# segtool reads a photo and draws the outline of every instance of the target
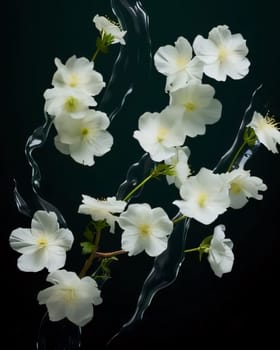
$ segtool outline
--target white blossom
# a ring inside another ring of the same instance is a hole
[[[165,164],[173,166],[172,167],[173,172],[174,170],[174,175],[171,176],[167,175],[166,178],[169,185],[174,183],[177,188],[180,188],[190,174],[191,172],[190,168],[188,164],[188,160],[190,155],[190,149],[186,146],[183,147],[176,147],[176,154],[170,158],[169,157],[166,161],[165,159]]]
[[[230,202],[230,207],[235,209],[239,209],[246,205],[248,198],[254,198],[258,200],[262,200],[263,196],[257,192],[260,191],[264,191],[268,188],[259,177],[251,176],[249,170],[245,170],[241,168],[232,171],[224,174],[225,180],[230,186],[229,190]]]
[[[64,114],[55,119],[54,123],[58,133],[55,139],[55,144],[58,150],[65,154],[69,154],[75,161],[84,165],[91,166],[95,164],[94,156],[101,156],[110,151],[113,143],[113,136],[106,130],[110,123],[109,119],[105,113],[93,110],[88,110],[83,115],[83,119],[71,119],[68,115]]]
[[[143,149],[150,154],[150,156],[153,160],[158,162],[167,159],[176,154],[175,146],[182,146],[185,140],[185,132],[182,126],[182,114],[178,113],[177,108],[173,108],[168,106],[160,113],[155,113],[145,112],[139,119],[138,124],[139,130],[134,131],[133,137],[137,139]]]
[[[121,29],[119,24],[112,21],[103,16],[95,15],[94,19],[93,17],[93,23],[94,21],[96,27],[100,32],[102,37],[102,33],[104,33],[112,36],[113,40],[112,44],[121,43],[119,44],[125,45],[124,35],[128,32]]]
[[[227,76],[231,77],[233,79],[241,79],[248,74],[250,62],[246,57],[248,53],[248,49],[246,45],[246,41],[241,34],[232,34],[227,25],[220,25],[209,31],[208,40],[199,35],[195,38],[193,45],[194,50],[197,56],[204,64],[204,72],[206,75],[219,81],[225,81]]]
[[[176,89],[184,87],[190,80],[196,79],[201,80],[203,72],[203,63],[196,57],[192,58],[192,48],[188,40],[183,37],[179,37],[175,43],[175,46],[169,45],[164,46],[159,48],[156,52],[154,56],[154,61],[156,69],[161,73],[167,76],[166,87],[166,91],[175,91]]]
[[[87,195],[82,195],[83,200],[81,205],[79,206],[78,213],[89,215],[94,221],[105,220],[110,227],[110,232],[114,234],[115,228],[115,222],[117,221],[118,217],[112,214],[117,213],[122,213],[124,210],[127,204],[126,202],[121,200],[117,200],[116,197],[108,197],[105,199],[96,199]]]
[[[217,277],[221,277],[225,273],[231,272],[234,260],[234,255],[232,251],[233,245],[232,241],[230,239],[226,239],[224,233],[225,229],[225,225],[219,225],[215,227],[213,236],[210,245],[208,253],[208,260],[212,269]]]
[[[102,298],[100,296],[100,291],[95,280],[88,276],[80,279],[74,272],[69,272],[65,270],[59,270],[49,274],[46,280],[54,285],[39,292],[38,297],[39,305],[46,304],[50,320],[53,321],[58,321],[66,318],[76,325],[82,327],[93,319],[93,305],[98,305],[102,302]]]
[[[207,225],[212,223],[218,216],[226,211],[230,203],[228,189],[229,185],[224,180],[220,174],[214,174],[212,171],[202,167],[197,175],[188,177],[180,188],[180,195],[183,200],[176,200],[172,203],[179,207],[181,213],[202,223]]]
[[[12,248],[16,251],[22,254],[18,259],[18,268],[23,271],[30,272],[37,272],[45,268],[52,272],[64,266],[66,259],[66,251],[70,250],[74,239],[72,233],[69,229],[59,228],[56,214],[53,212],[48,212],[39,210],[34,213],[31,225],[31,229],[23,228],[18,228],[12,231],[9,241]]]
[[[274,153],[278,153],[277,146],[277,144],[280,144],[280,136],[279,125],[273,117],[266,116],[264,117],[259,113],[258,112],[254,112],[253,116],[251,121],[247,126],[252,128],[254,130],[257,137],[260,143],[262,143],[266,148]]]
[[[182,129],[184,129],[187,136],[193,137],[205,134],[207,124],[215,124],[221,117],[222,106],[220,102],[213,98],[215,93],[214,88],[207,84],[203,84],[196,81],[192,81],[185,87],[170,93],[170,100],[171,106],[176,106],[178,111],[183,114]]]
[[[91,95],[81,90],[69,87],[56,87],[46,90],[44,94],[45,102],[45,111],[50,115],[56,117],[60,116],[62,114],[66,114],[70,117],[76,119],[83,118],[85,112],[91,107],[96,106],[97,103]]]
[[[87,58],[83,57],[78,58],[74,55],[68,59],[64,65],[59,58],[55,58],[55,65],[57,66],[57,70],[54,74],[52,84],[55,87],[61,87],[59,88],[68,87],[78,89],[93,96],[99,94],[102,89],[105,85],[102,75],[93,69],[94,67],[94,62],[88,60]]]
[[[118,220],[119,225],[124,231],[122,235],[122,249],[128,252],[128,256],[136,255],[144,251],[151,256],[157,256],[163,252],[167,247],[168,237],[171,233],[173,228],[173,224],[163,209],[159,207],[152,209],[149,204],[144,203],[142,204],[133,204],[129,205],[127,210],[121,214]]]

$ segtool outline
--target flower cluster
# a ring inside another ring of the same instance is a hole
[[[53,88],[46,90],[44,94],[45,101],[45,110],[49,115],[54,117],[54,123],[57,133],[55,140],[55,144],[58,150],[64,154],[70,155],[77,162],[91,167],[94,163],[94,156],[101,156],[110,151],[113,143],[112,135],[107,130],[110,123],[108,116],[103,112],[91,108],[98,106],[94,97],[98,95],[105,86],[102,75],[94,69],[94,62],[84,57],[77,58],[74,54],[63,64],[60,59],[56,58],[55,63],[57,70],[54,75],[52,81]],[[123,37],[126,32],[121,30],[118,26],[112,23],[104,17],[96,15],[93,20],[101,35],[98,42],[97,51],[106,51],[111,44],[118,43],[125,44]]]
[[[60,228],[55,213],[40,210],[35,212],[30,229],[16,228],[10,236],[10,246],[22,255],[18,258],[18,268],[23,271],[37,272],[45,268],[50,272],[46,280],[54,285],[38,293],[39,304],[46,304],[51,322],[65,318],[82,327],[93,318],[93,306],[102,302],[98,285],[97,270],[103,272],[99,277],[109,277],[109,267],[110,259],[122,254],[133,256],[143,252],[154,258],[166,250],[175,225],[186,218],[191,218],[205,225],[211,224],[229,208],[238,209],[244,207],[250,198],[260,200],[267,187],[260,178],[252,175],[250,171],[236,165],[235,161],[246,146],[261,143],[275,154],[280,140],[280,132],[274,118],[268,115],[262,116],[258,111],[254,112],[251,122],[246,125],[243,144],[235,154],[227,170],[222,174],[203,167],[195,173],[191,169],[190,161],[191,151],[186,144],[189,139],[206,133],[206,126],[218,122],[222,115],[222,103],[215,98],[215,88],[202,82],[205,75],[218,81],[224,81],[228,78],[239,79],[245,77],[249,70],[248,50],[245,39],[239,34],[232,34],[227,25],[220,25],[210,31],[207,40],[198,34],[192,45],[181,35],[174,44],[161,47],[154,53],[154,65],[158,71],[166,76],[165,92],[169,97],[169,104],[161,112],[146,112],[139,117],[138,128],[132,135],[154,163],[150,174],[140,182],[123,198],[109,197],[100,199],[84,194],[77,212],[89,216],[90,220],[84,234],[86,240],[81,242],[82,250],[88,257],[80,273],[63,270],[66,259],[66,252],[71,249],[74,237],[70,229]],[[102,111],[95,109],[97,105],[95,98],[105,86],[102,75],[94,69],[98,53],[106,53],[110,45],[118,43],[125,45],[125,32],[118,25],[104,17],[96,15],[93,20],[100,34],[96,42],[96,50],[91,61],[84,57],[71,56],[64,65],[59,58],[55,59],[56,70],[52,80],[52,88],[45,91],[45,110],[52,118],[57,134],[54,141],[58,151],[71,156],[78,163],[89,166],[94,165],[94,156],[101,156],[109,152],[113,144],[113,138],[107,130],[110,124],[108,116]],[[187,254],[196,250],[201,258],[205,253],[215,275],[219,277],[231,271],[234,259],[232,240],[225,237],[225,226],[220,224],[213,228],[213,235],[207,236],[198,247],[184,250]],[[168,185],[174,185],[178,191],[178,198],[172,202],[180,210],[176,219],[171,219],[162,207],[153,208],[147,203],[129,203],[133,195],[149,180],[164,176]],[[112,235],[118,228],[122,231],[119,251],[102,253],[98,250],[102,231],[107,229]],[[101,262],[96,271],[87,276],[97,257]]]

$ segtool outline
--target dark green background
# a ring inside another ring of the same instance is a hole
[[[8,19],[4,29],[5,48],[2,52],[2,84],[5,94],[2,98],[2,133],[1,208],[2,218],[1,241],[2,291],[7,296],[1,301],[8,306],[3,318],[7,328],[6,336],[11,348],[33,349],[39,321],[45,309],[38,306],[36,299],[37,292],[45,287],[45,273],[29,274],[18,271],[16,267],[17,254],[8,247],[8,238],[11,231],[19,226],[30,227],[30,220],[17,213],[12,194],[13,178],[17,179],[24,194],[30,195],[30,169],[24,157],[24,145],[31,132],[43,122],[43,92],[49,87],[54,70],[54,57],[60,57],[63,61],[72,55],[91,57],[97,32],[91,20],[95,14],[110,14],[109,0],[73,1],[30,1],[10,1],[1,15]],[[144,317],[144,321],[127,338],[122,338],[110,348],[133,348],[147,346],[152,343],[158,346],[182,342],[187,345],[213,344],[219,348],[235,342],[240,345],[257,341],[269,344],[277,338],[277,328],[272,316],[280,314],[277,287],[279,269],[278,257],[279,235],[278,217],[280,158],[262,148],[248,164],[253,174],[261,177],[268,186],[263,201],[252,201],[240,211],[229,210],[217,223],[226,223],[228,234],[234,242],[235,263],[232,273],[218,279],[211,271],[206,260],[199,264],[195,255],[188,257],[175,284],[158,294]],[[197,33],[206,36],[210,29],[220,24],[228,24],[233,33],[241,32],[247,40],[251,65],[249,75],[244,80],[221,83],[205,79],[216,88],[216,96],[223,104],[223,116],[220,122],[208,128],[206,136],[189,141],[192,151],[191,164],[196,171],[202,166],[212,168],[231,144],[253,90],[262,82],[269,88],[268,103],[280,120],[279,95],[279,67],[280,57],[277,1],[179,1],[142,1],[149,15],[153,54],[160,45],[172,44],[181,34],[192,42]],[[160,111],[168,102],[164,90],[165,78],[152,69],[152,83],[144,76],[120,113],[110,126],[115,142],[112,151],[96,161],[96,167],[84,168],[56,151],[51,137],[45,147],[37,153],[43,173],[42,193],[63,212],[73,232],[79,234],[87,220],[76,214],[82,192],[96,197],[113,195],[124,178],[129,165],[140,158],[142,151],[131,135],[137,127],[137,118],[145,111]],[[142,282],[153,262],[143,254],[133,258],[122,257],[113,269],[113,278],[103,290],[104,303],[96,308],[94,321],[83,330],[85,349],[102,348],[106,342],[132,314]],[[164,207],[171,217],[177,209],[169,204],[177,194],[161,182],[149,184],[142,200]],[[118,50],[116,45],[107,56],[99,57],[95,68],[101,72],[107,82]],[[209,228],[193,224],[187,243],[189,247],[198,244]],[[114,240],[109,236],[107,244],[115,246]],[[78,251],[74,249],[71,256],[75,261]]]

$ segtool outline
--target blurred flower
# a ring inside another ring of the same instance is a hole
[[[94,165],[94,156],[102,156],[111,149],[113,142],[113,136],[106,130],[108,127],[110,122],[106,114],[102,112],[93,110],[87,110],[82,114],[83,118],[79,119],[71,119],[67,114],[63,114],[56,118],[55,119],[54,123],[57,130],[58,134],[55,138],[55,144],[58,150],[65,154],[69,154],[76,162],[90,166]]]
[[[170,158],[169,157],[166,161],[165,159],[165,164],[170,165],[172,166],[172,170],[175,174],[171,176],[167,175],[166,178],[169,185],[174,183],[177,188],[180,188],[181,186],[190,174],[190,169],[188,163],[188,159],[190,155],[190,149],[186,146],[182,147],[176,147],[176,154]]]
[[[45,104],[45,108],[46,112],[52,116],[58,117],[62,114],[66,114],[70,117],[76,119],[83,118],[84,112],[88,110],[90,106],[91,107],[96,106],[96,102],[92,96],[85,92],[81,90],[73,88],[67,87],[54,87],[45,91],[44,96],[46,100]]]
[[[245,56],[248,54],[248,49],[246,45],[246,41],[241,34],[232,34],[227,25],[220,25],[209,31],[208,39],[204,39],[200,34],[195,39],[193,45],[194,50],[197,56],[204,64],[204,72],[206,75],[219,81],[225,81],[227,76],[231,77],[233,79],[241,79],[248,74],[250,62]]]
[[[103,33],[112,37],[112,41],[111,44],[114,44],[119,43],[123,45],[125,45],[125,40],[123,39],[126,33],[126,31],[121,30],[119,24],[115,23],[112,21],[103,16],[96,15],[93,19],[93,23],[94,22],[96,27],[100,32],[102,38]]]
[[[12,231],[9,239],[11,247],[22,255],[18,260],[18,268],[23,271],[30,272],[37,272],[46,267],[51,272],[59,269],[64,266],[66,258],[66,251],[70,250],[74,239],[72,232],[68,229],[60,228],[58,223],[56,214],[53,212],[48,212],[39,210],[34,213],[31,225],[31,229],[19,228]]]
[[[205,124],[215,124],[221,117],[222,106],[220,102],[213,98],[215,93],[214,88],[207,84],[202,84],[199,82],[193,81],[188,83],[186,87],[179,89],[173,92],[171,92],[170,97],[171,106],[177,106],[177,108],[183,115],[183,121],[181,124],[181,128],[185,130],[186,135],[192,137],[205,134],[206,130]]]
[[[105,83],[101,74],[94,70],[93,71],[94,64],[93,62],[84,57],[78,58],[74,55],[68,59],[64,65],[59,58],[55,58],[55,65],[57,66],[57,70],[54,74],[52,82],[52,86],[62,88],[67,86],[71,88],[75,88],[85,92],[86,93],[93,96],[99,94],[102,89],[105,85]]]
[[[176,108],[168,106],[160,113],[155,113],[145,112],[139,119],[138,124],[139,130],[134,131],[133,137],[137,139],[143,149],[150,154],[150,156],[153,160],[158,162],[167,159],[176,154],[175,146],[181,146],[185,140],[185,132],[182,126],[182,117],[179,110],[179,114]]]
[[[208,258],[210,265],[216,276],[221,277],[225,273],[231,272],[234,260],[234,256],[232,251],[233,245],[232,241],[230,239],[226,239],[224,233],[225,229],[225,225],[219,225],[215,227],[213,237],[211,241],[208,253],[209,253]]]
[[[218,216],[220,214],[224,213],[228,207],[230,202],[228,191],[228,186],[221,175],[212,173],[212,171],[202,167],[198,174],[187,178],[180,189],[180,193],[182,200],[176,200],[172,203],[179,207],[181,213],[202,223],[207,225],[212,223]]]
[[[279,125],[274,118],[267,115],[264,117],[259,113],[258,112],[254,112],[252,119],[252,121],[246,126],[250,127],[254,130],[257,137],[260,143],[262,143],[266,148],[274,153],[278,153],[277,146],[276,148],[277,143],[280,144],[280,136]]]
[[[102,298],[100,296],[100,291],[97,286],[97,283],[90,277],[84,277],[81,279],[73,272],[69,272],[65,270],[61,270],[48,274],[47,281],[55,285],[38,292],[38,301],[40,305],[45,304],[48,310],[50,321],[59,321],[66,317],[72,322],[78,326],[83,326],[92,320],[93,316],[93,308],[92,304],[98,305],[102,302]]]
[[[145,250],[146,253],[151,256],[156,256],[162,253],[167,247],[168,236],[170,235],[173,229],[173,224],[163,209],[159,207],[152,209],[149,204],[144,203],[142,204],[133,204],[129,205],[127,210],[121,214],[118,220],[119,225],[124,231],[122,235],[122,249],[128,252],[129,256],[138,254]]]
[[[192,48],[188,40],[183,37],[179,37],[175,43],[175,47],[170,45],[167,45],[159,48],[156,52],[154,56],[154,62],[157,70],[161,73],[167,76],[166,91],[174,91],[187,85],[185,84],[191,80],[196,79],[201,80],[203,72],[203,63],[196,57],[192,59]]]
[[[81,205],[79,206],[78,213],[90,215],[94,221],[105,220],[110,227],[110,232],[114,234],[115,228],[115,223],[118,218],[111,213],[122,213],[125,208],[127,204],[126,202],[121,200],[117,200],[116,197],[109,197],[103,200],[97,199],[86,195],[82,195],[83,200]]]
[[[264,191],[268,188],[259,177],[250,176],[250,172],[240,168],[232,171],[228,173],[223,174],[225,180],[230,186],[229,190],[230,202],[230,207],[235,209],[239,209],[246,205],[248,198],[254,198],[258,200],[262,200],[263,196],[257,192],[260,191]]]

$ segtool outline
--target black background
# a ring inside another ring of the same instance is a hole
[[[226,223],[228,236],[234,241],[235,261],[233,271],[220,279],[214,276],[206,260],[200,263],[195,255],[188,256],[175,283],[158,294],[139,325],[128,335],[111,344],[109,348],[176,345],[182,342],[186,346],[213,345],[220,349],[234,343],[238,345],[264,343],[269,349],[277,337],[279,307],[278,270],[279,240],[278,217],[280,158],[262,147],[248,165],[254,175],[261,177],[268,186],[263,201],[252,201],[240,211],[229,210],[217,223]],[[45,271],[35,274],[18,271],[16,265],[18,254],[9,248],[8,239],[10,232],[19,226],[30,227],[30,220],[18,213],[13,200],[13,178],[17,178],[21,191],[28,197],[30,193],[30,169],[24,157],[24,145],[31,132],[43,122],[43,92],[49,87],[54,70],[53,58],[58,56],[64,61],[72,55],[91,57],[97,33],[92,22],[94,14],[110,14],[109,0],[83,1],[28,1],[11,1],[2,14],[7,20],[3,28],[5,46],[2,52],[2,87],[5,93],[2,97],[2,140],[1,199],[1,238],[2,302],[5,311],[1,313],[6,326],[4,334],[10,349],[33,349],[40,319],[46,310],[36,302],[37,293],[46,286]],[[208,80],[216,89],[216,96],[223,104],[223,116],[220,122],[208,128],[206,136],[190,140],[192,168],[196,171],[202,166],[212,168],[231,144],[253,90],[263,81],[268,89],[268,102],[271,110],[280,119],[279,96],[279,67],[280,57],[277,2],[272,0],[266,1],[143,1],[144,6],[149,16],[153,54],[160,45],[172,44],[181,34],[192,42],[197,33],[206,36],[210,29],[220,24],[227,24],[234,33],[240,32],[247,40],[251,65],[249,75],[244,80],[221,83]],[[71,229],[78,237],[87,220],[76,214],[82,192],[96,197],[113,195],[124,178],[128,167],[141,156],[142,152],[136,141],[130,137],[137,126],[137,118],[145,111],[160,111],[168,102],[163,90],[165,79],[153,69],[152,78],[148,85],[144,77],[128,100],[123,110],[109,128],[115,140],[112,152],[97,160],[94,168],[85,168],[57,152],[50,137],[45,147],[37,153],[43,175],[41,192],[63,212]],[[133,258],[123,257],[113,268],[113,277],[103,289],[103,304],[95,308],[94,321],[82,329],[84,349],[103,348],[106,342],[132,314],[142,283],[152,264],[152,259],[142,254]],[[177,209],[169,204],[177,194],[162,181],[149,184],[142,199],[156,206],[163,206],[171,217]],[[108,56],[99,56],[96,66],[107,82],[118,49],[115,45]],[[193,225],[187,243],[188,247],[196,246],[212,227]],[[68,269],[80,264],[77,239],[76,246],[69,255]],[[116,245],[115,239],[110,236],[104,240],[110,245]]]

